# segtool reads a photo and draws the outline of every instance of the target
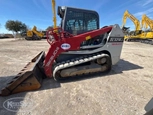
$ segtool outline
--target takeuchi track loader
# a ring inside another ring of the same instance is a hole
[[[97,72],[110,72],[112,65],[115,65],[120,59],[121,52],[124,39],[124,35],[118,24],[111,25],[109,26],[105,26],[101,28],[99,26],[99,16],[97,12],[89,10],[69,7],[58,7],[58,14],[61,19],[61,28],[55,28],[51,30],[47,31],[47,42],[51,45],[46,55],[44,51],[42,51],[25,66],[23,70],[13,78],[11,82],[5,87],[1,91],[1,96],[5,96],[21,92],[35,90],[41,88],[42,80],[47,77],[49,78],[53,78],[58,81],[59,80],[67,79],[69,77],[74,77],[77,75],[89,74]]]

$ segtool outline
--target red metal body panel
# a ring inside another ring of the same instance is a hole
[[[64,34],[68,32],[65,32],[63,31],[59,28],[57,29],[61,31],[59,34],[58,34],[53,31],[56,29],[50,30],[47,32],[47,40],[50,45],[50,48],[47,54],[46,55],[45,59],[44,64],[45,73],[47,77],[52,77],[52,73],[53,73],[52,69],[52,65],[54,61],[58,56],[60,54],[63,52],[75,50],[79,50],[80,48],[80,44],[87,39],[92,39],[92,38],[101,34],[103,34],[107,32],[111,31],[112,27],[111,25],[110,27],[100,28],[102,29],[93,30],[93,31],[78,35],[74,36],[70,34],[69,35],[68,37],[64,37]],[[68,48],[66,49],[62,49],[61,45],[66,43],[67,45],[68,43]],[[49,38],[50,35],[54,36],[54,41],[51,41]]]

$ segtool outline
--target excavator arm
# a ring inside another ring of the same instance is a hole
[[[140,23],[138,19],[131,14],[126,10],[124,13],[122,21],[123,21],[122,26],[123,28],[125,26],[127,18],[128,18],[133,22],[135,26],[135,30],[140,30]]]
[[[141,24],[141,28],[143,28],[147,29],[148,27],[149,26],[152,32],[153,30],[153,20],[151,20],[148,16],[147,17],[145,13],[142,17]]]
[[[44,35],[43,33],[37,31],[37,27],[35,25],[32,30],[32,32],[36,34],[37,36],[42,38]]]
[[[25,39],[28,40],[41,40],[42,37],[44,37],[44,33],[37,31],[37,27],[35,25],[32,30],[28,30],[27,33],[27,35]]]

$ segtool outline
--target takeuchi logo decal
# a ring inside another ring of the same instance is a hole
[[[34,105],[35,105],[34,101],[33,101],[30,99],[25,99],[22,97],[14,97],[16,98],[11,98],[6,100],[5,102],[4,100],[3,106],[6,110],[14,112],[18,112],[19,108],[21,111],[21,112],[25,112],[30,111],[34,109]]]
[[[61,46],[61,48],[65,50],[70,49],[71,45],[70,47],[70,44],[67,43],[63,43]]]

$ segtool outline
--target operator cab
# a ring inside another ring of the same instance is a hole
[[[84,33],[90,31],[97,29],[99,29],[99,16],[97,12],[95,11],[83,9],[67,7],[65,6],[58,6],[58,14],[61,19],[61,28],[65,31],[69,32],[71,34],[76,35]]]
[[[100,29],[99,25],[99,14],[95,11],[83,9],[77,8],[68,7],[64,6],[58,6],[58,15],[61,19],[61,25],[60,25],[63,30],[70,33],[71,34],[75,36],[76,35],[77,35],[91,31],[95,30]],[[87,52],[104,46],[105,43],[106,45],[107,36],[109,35],[109,31],[108,33],[98,35],[91,39],[83,41],[80,45],[80,50],[74,53],[70,51],[62,53],[56,60],[56,62],[60,62],[72,59],[73,58],[79,57],[81,56],[85,56],[84,51],[88,51]]]
[[[61,19],[61,27],[64,31],[68,32],[73,35],[77,35],[94,30],[96,30],[100,28],[99,25],[99,15],[96,11],[84,9],[68,7],[66,6],[58,6],[58,15]],[[86,40],[79,46],[81,47],[90,48],[84,46],[91,46],[96,45],[98,46],[90,47],[92,49],[95,48],[100,47],[106,43],[106,38],[107,40],[108,33],[104,34],[102,34],[97,36],[93,39]]]

